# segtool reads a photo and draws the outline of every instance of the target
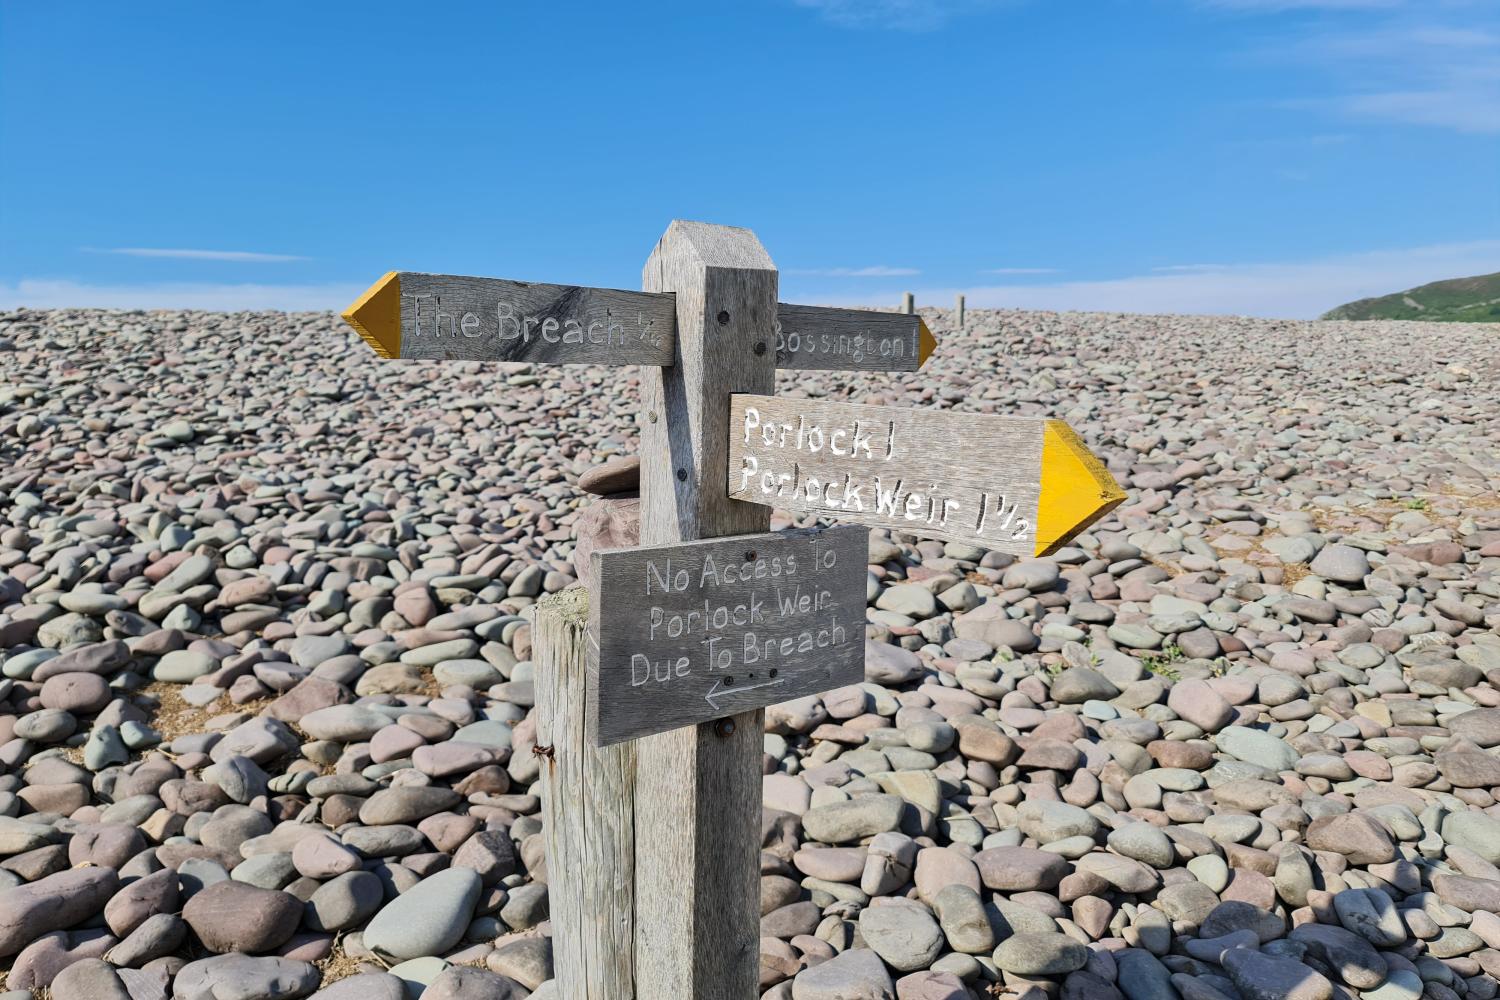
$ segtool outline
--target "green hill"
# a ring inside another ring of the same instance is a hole
[[[1380,297],[1363,299],[1340,306],[1324,314],[1320,319],[1331,320],[1412,320],[1458,322],[1500,322],[1500,273],[1438,281],[1401,292]]]

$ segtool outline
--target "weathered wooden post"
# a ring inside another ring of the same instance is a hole
[[[965,324],[965,296],[962,294],[957,294],[956,299],[956,324],[961,330]]]
[[[555,966],[561,996],[597,1000],[648,1000],[659,996],[754,1000],[759,969],[759,829],[763,708],[724,717],[726,708],[753,694],[755,707],[774,699],[764,688],[798,683],[796,671],[761,679],[700,668],[693,677],[670,673],[670,686],[652,687],[636,700],[634,662],[629,663],[624,690],[611,680],[639,648],[658,660],[661,640],[633,633],[648,609],[633,592],[644,578],[649,598],[652,547],[733,535],[750,535],[754,542],[729,544],[734,562],[813,542],[797,536],[767,536],[770,508],[728,498],[730,396],[737,392],[769,392],[774,384],[777,274],[767,253],[749,230],[674,221],[644,269],[645,291],[673,294],[675,339],[670,365],[644,369],[641,410],[641,547],[595,558],[595,607],[581,590],[544,600],[535,617],[540,742],[552,748],[543,776]],[[931,338],[923,327],[884,335],[914,367],[929,354]],[[841,534],[845,567],[862,571],[862,538]],[[820,313],[788,306],[788,324],[810,332]],[[823,689],[832,671],[826,667],[801,684]],[[863,609],[848,606],[846,628],[854,634]],[[862,577],[855,572],[842,589],[857,596]],[[824,323],[851,322],[845,313],[827,311]]]
[[[588,651],[588,593],[576,587],[540,601],[533,624],[533,648],[536,659],[537,747],[551,747],[541,766],[544,831],[549,870],[548,896],[553,927],[553,961],[559,996],[581,1000],[632,1000],[636,997],[634,951],[635,916],[634,798],[635,744],[628,742],[597,748],[588,737],[587,687]]]
[[[914,294],[906,291],[903,295],[903,302],[902,309],[903,313],[910,315],[914,314],[915,310],[914,303]]]
[[[653,735],[636,743],[636,955],[638,983],[650,984],[645,996],[743,1000],[756,996],[759,964],[759,847],[763,710],[758,708],[728,718]],[[642,273],[644,291],[676,293],[677,348],[672,366],[642,372],[641,474],[642,545],[767,531],[770,508],[728,498],[729,398],[732,393],[773,391],[778,274],[768,254],[750,230],[674,221],[653,251]]]

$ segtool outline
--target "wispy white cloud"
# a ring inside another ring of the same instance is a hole
[[[948,304],[958,292],[965,295],[970,308],[1010,308],[1168,314],[1247,315],[1280,318],[1312,318],[1340,304],[1360,298],[1391,293],[1435,280],[1500,271],[1500,239],[1336,256],[1302,261],[1229,264],[1188,264],[1156,269],[1149,273],[1111,279],[971,287],[938,287],[914,290],[918,303]],[[846,295],[801,295],[801,300],[845,304],[898,301],[898,291],[886,290],[857,302]]]
[[[311,259],[304,256],[284,254],[238,251],[199,249],[149,248],[131,247],[107,248],[83,247],[83,252],[150,258],[248,263],[280,263],[305,261]]]
[[[224,311],[259,310],[308,311],[344,309],[366,289],[357,284],[282,285],[266,284],[165,283],[159,284],[100,284],[68,280],[23,278],[13,283],[0,282],[0,309],[90,307],[132,309],[194,309]]]
[[[995,268],[983,270],[979,273],[995,275],[1014,275],[1018,276],[1031,275],[1043,275],[1060,273],[1059,269],[1053,268],[1027,267],[1009,267],[1007,268]]]
[[[1476,90],[1460,89],[1413,91],[1392,91],[1369,94],[1361,94],[1304,103],[1308,106],[1322,107],[1354,117],[1444,128],[1471,134],[1500,134],[1500,87],[1496,87],[1493,95]]]
[[[1321,30],[1286,47],[1285,55],[1330,70],[1345,88],[1345,93],[1291,103],[1359,119],[1389,121],[1481,134],[1500,133],[1500,18],[1491,14],[1491,26],[1459,25],[1430,19],[1441,14],[1441,10],[1416,17],[1396,17],[1362,30]]]
[[[1500,34],[1490,29],[1403,19],[1388,20],[1360,30],[1322,30],[1309,36],[1300,46],[1312,54],[1345,58],[1366,58],[1427,61],[1421,50],[1426,49],[1466,50],[1491,49],[1500,46]]]
[[[941,27],[954,17],[1000,5],[1007,0],[795,0],[797,5],[815,10],[828,22],[844,27],[859,28],[873,28],[908,31],[930,31]]]
[[[790,269],[785,273],[802,276],[856,278],[914,276],[921,273],[918,269],[903,267],[894,267],[882,265],[876,265],[856,268],[842,267],[819,269]]]
[[[1199,5],[1237,11],[1250,15],[1298,9],[1320,9],[1328,16],[1278,24],[1275,36],[1251,50],[1254,57],[1265,62],[1293,65],[1326,78],[1326,92],[1280,102],[1281,107],[1326,113],[1347,119],[1432,127],[1472,134],[1500,134],[1500,17],[1492,0],[1448,0],[1442,3],[1408,0],[1198,0]]]

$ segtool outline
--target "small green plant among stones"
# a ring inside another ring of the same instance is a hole
[[[1428,500],[1424,498],[1413,498],[1403,502],[1403,506],[1408,509],[1418,511],[1425,511],[1430,509],[1430,504]]]
[[[1181,648],[1175,644],[1169,644],[1164,646],[1159,654],[1142,658],[1141,662],[1144,669],[1153,674],[1175,681],[1180,679],[1180,672],[1171,665],[1185,658]]]
[[[1181,679],[1180,672],[1168,664],[1154,658],[1147,661],[1145,665],[1148,672],[1175,682]]]

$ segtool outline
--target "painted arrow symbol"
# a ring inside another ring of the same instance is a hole
[[[715,698],[720,698],[739,693],[782,684],[784,679],[776,679],[754,684],[721,689],[721,681],[716,679],[713,688],[704,696],[715,712],[720,708]]]

